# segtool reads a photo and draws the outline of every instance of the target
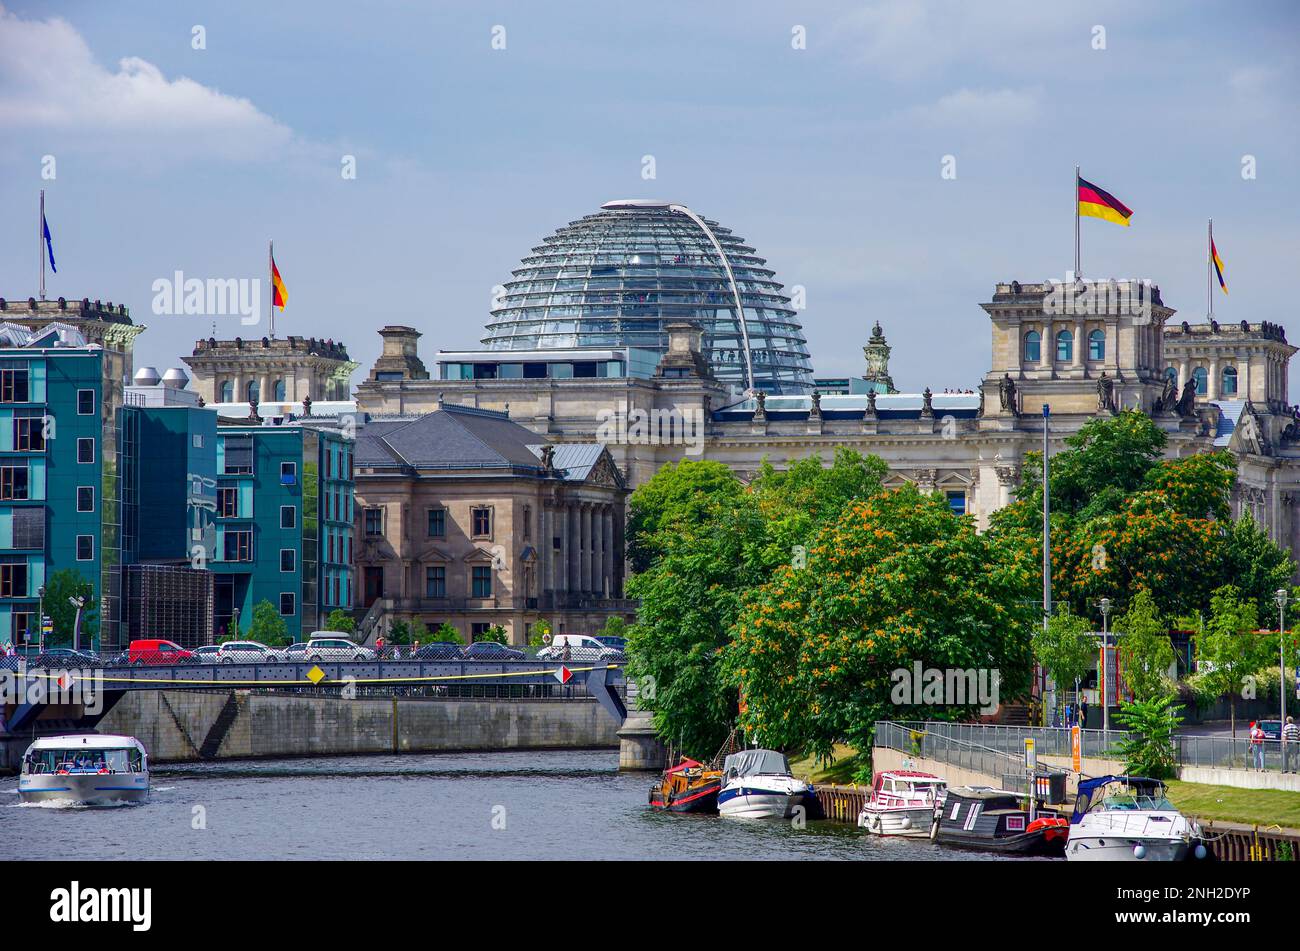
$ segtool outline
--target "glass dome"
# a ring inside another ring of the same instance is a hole
[[[812,376],[806,341],[792,304],[764,260],[737,235],[681,205],[657,201],[627,200],[606,203],[601,210],[563,227],[523,259],[493,310],[482,343],[489,350],[542,350],[627,346],[666,352],[668,323],[685,319],[699,322],[704,333],[704,352],[719,380],[772,393],[804,393],[812,390]]]

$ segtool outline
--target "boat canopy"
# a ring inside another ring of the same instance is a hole
[[[791,772],[788,759],[783,753],[762,749],[752,749],[731,754],[726,757],[724,764],[724,770],[727,777],[738,776],[775,775],[790,776]]]
[[[1149,796],[1153,798],[1164,795],[1165,786],[1163,782],[1148,777],[1113,775],[1107,775],[1100,777],[1081,779],[1078,784],[1078,797],[1070,820],[1072,824],[1077,824],[1087,812],[1092,802],[1094,794],[1112,783],[1125,785],[1135,790],[1136,794]]]

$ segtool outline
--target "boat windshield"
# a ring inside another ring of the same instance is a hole
[[[69,749],[45,749],[32,751],[25,757],[24,772],[29,774],[86,773],[134,773],[143,771],[143,757],[137,748],[103,749],[73,748]]]
[[[1097,805],[1098,810],[1113,811],[1160,811],[1171,812],[1177,810],[1164,795],[1159,793],[1153,794],[1119,793],[1105,797]]]

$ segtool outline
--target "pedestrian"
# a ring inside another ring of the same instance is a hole
[[[1087,721],[1089,705],[1086,699],[1080,701],[1079,710],[1079,726],[1083,729],[1087,729]]]
[[[384,657],[385,641],[381,633],[376,640],[376,656],[381,659]]]
[[[1257,771],[1264,771],[1264,745],[1265,733],[1256,721],[1252,721],[1250,725],[1249,738],[1252,755],[1253,768]]]
[[[1074,709],[1072,704],[1067,703],[1065,710],[1065,726],[1068,728],[1073,726]]]
[[[1300,755],[1300,726],[1296,725],[1292,716],[1287,716],[1285,724],[1282,730],[1283,758],[1283,772],[1295,772],[1294,765],[1297,755]]]

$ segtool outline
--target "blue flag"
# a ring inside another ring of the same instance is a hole
[[[48,223],[42,211],[43,235],[46,243],[51,269],[54,273],[57,273],[52,247],[52,239]]]

